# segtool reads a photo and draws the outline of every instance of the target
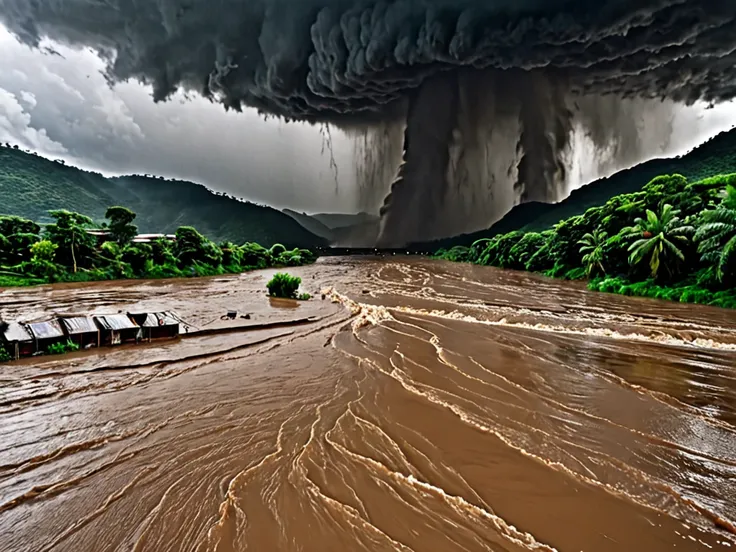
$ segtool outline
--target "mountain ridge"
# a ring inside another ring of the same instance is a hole
[[[327,240],[310,232],[290,217],[274,208],[253,203],[211,190],[203,185],[189,181],[137,175],[108,177],[1,144],[0,149],[0,214],[16,215],[42,223],[49,223],[48,210],[65,209],[80,212],[92,217],[95,222],[102,222],[108,206],[121,205],[131,209],[138,214],[135,222],[141,232],[170,233],[180,226],[193,226],[213,241],[256,242],[268,247],[278,242],[293,247],[323,247],[329,244]]]

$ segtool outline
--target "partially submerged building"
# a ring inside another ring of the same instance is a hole
[[[34,339],[25,326],[17,322],[0,323],[0,346],[4,347],[10,356],[16,360],[22,357],[31,356],[35,352],[34,345]]]
[[[80,348],[99,347],[101,339],[100,334],[100,330],[92,317],[84,316],[66,316],[60,318],[61,326],[69,340],[78,344]]]
[[[42,321],[30,322],[24,325],[33,338],[35,352],[46,352],[50,346],[67,341],[58,319],[50,319]]]
[[[129,317],[143,330],[143,338],[148,340],[165,339],[173,339],[179,336],[180,332],[180,321],[169,312],[162,312],[158,313],[129,313]]]
[[[141,329],[134,321],[125,314],[115,314],[111,315],[99,315],[94,317],[95,322],[99,328],[101,342],[108,345],[118,345],[125,342],[137,341],[142,338]]]

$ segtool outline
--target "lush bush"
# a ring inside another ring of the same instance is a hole
[[[48,354],[55,355],[63,354],[76,351],[80,349],[79,345],[70,340],[65,342],[55,343],[49,346],[47,350]]]
[[[68,211],[54,211],[49,214],[56,222],[47,225],[43,235],[38,224],[21,218],[0,216],[0,286],[21,286],[49,282],[80,282],[132,278],[200,277],[242,272],[253,269],[285,266],[294,267],[314,262],[318,255],[306,249],[288,250],[278,243],[269,250],[255,243],[247,243],[241,246],[227,241],[218,246],[190,226],[177,229],[175,240],[160,238],[147,243],[133,242],[135,226],[131,224],[136,214],[124,207],[112,207],[106,212],[111,224],[97,235],[89,234],[93,224],[89,217]]]
[[[540,233],[518,230],[477,241],[469,248],[457,247],[438,251],[436,257],[448,260],[539,272],[551,277],[570,279],[594,278],[589,287],[598,291],[724,306],[733,305],[732,291],[736,283],[736,174],[716,176],[691,184],[682,175],[658,176],[643,186],[641,191],[612,197],[605,204],[559,222],[552,228]]]
[[[297,293],[301,282],[301,278],[292,276],[286,273],[278,273],[267,283],[267,288],[270,296],[281,298],[288,298],[292,299],[297,297]]]
[[[6,348],[1,345],[0,346],[0,363],[8,362],[12,360],[13,359],[9,352],[6,349]]]

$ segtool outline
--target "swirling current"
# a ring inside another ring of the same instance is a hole
[[[264,287],[273,270],[209,279],[62,285],[0,292],[2,318],[27,320],[49,313],[173,310],[188,324],[181,340],[24,360],[0,367],[0,551],[35,551],[498,551],[731,550],[736,544],[736,314],[725,310],[590,293],[583,286],[520,273],[392,256],[384,259],[328,259],[294,271],[314,298],[306,303],[268,299]],[[250,319],[220,320],[228,309]]]

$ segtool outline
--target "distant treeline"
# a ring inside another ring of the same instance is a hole
[[[736,174],[728,174],[690,183],[682,175],[662,176],[653,179],[638,192],[615,196],[599,207],[590,208],[583,214],[568,218],[541,232],[519,230],[476,241],[472,246],[438,250],[437,258],[541,273],[552,277],[590,280],[589,287],[593,290],[736,308]]]
[[[86,171],[5,145],[0,145],[0,205],[3,213],[19,216],[41,223],[53,223],[48,211],[63,209],[84,213],[96,222],[101,222],[108,207],[112,205],[125,205],[137,213],[136,223],[143,232],[173,233],[180,226],[195,226],[201,234],[218,243],[227,240],[238,243],[255,242],[268,247],[280,242],[290,248],[327,246],[326,240],[308,231],[291,217],[276,209],[244,201],[228,195],[215,192],[197,183],[143,175],[135,175],[107,178],[98,173]],[[246,174],[243,179],[254,178]]]
[[[65,210],[49,211],[49,218],[55,222],[42,226],[34,221],[15,216],[0,216],[0,286],[27,285],[56,282],[104,280],[134,278],[161,278],[216,275],[227,273],[238,273],[252,269],[287,266],[297,266],[314,262],[317,255],[308,249],[288,249],[277,243],[268,249],[256,243],[235,244],[230,242],[213,243],[192,227],[184,226],[177,229],[173,237],[160,237],[144,240],[135,239],[139,232],[134,223],[137,215],[127,207],[113,206],[106,210],[106,222],[98,229],[89,216]]]

